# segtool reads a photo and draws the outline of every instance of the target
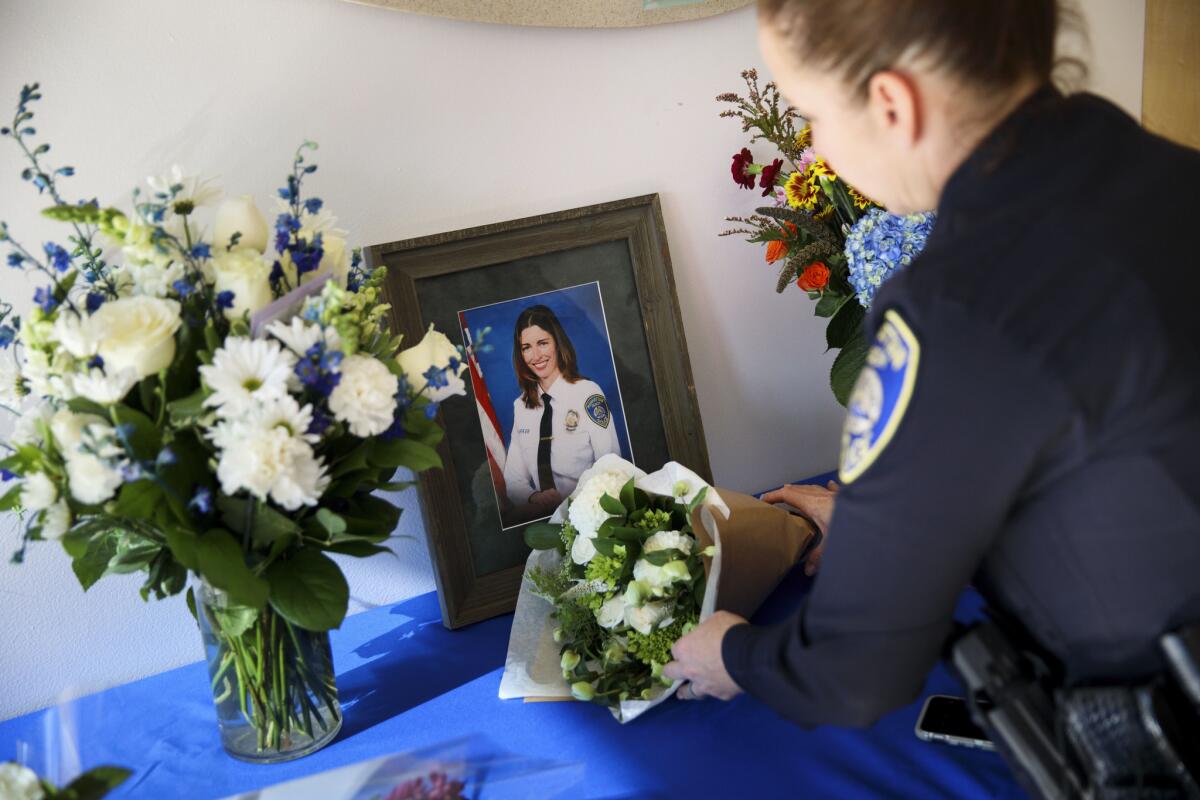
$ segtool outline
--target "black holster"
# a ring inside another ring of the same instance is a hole
[[[1033,796],[1048,800],[1152,798],[1200,798],[1200,625],[1164,636],[1161,642],[1168,669],[1151,681],[1136,685],[1062,687],[1040,653],[1020,644],[992,621],[965,630],[950,646],[950,665],[965,685],[973,718],[988,734],[1024,789]]]

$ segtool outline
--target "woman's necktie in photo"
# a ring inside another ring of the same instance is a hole
[[[551,406],[551,398],[549,394],[543,393],[541,398],[544,408],[540,426],[540,436],[538,448],[538,474],[541,491],[554,489],[555,485],[551,465],[551,447],[553,436],[553,414]]]

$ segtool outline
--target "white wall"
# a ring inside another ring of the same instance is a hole
[[[265,204],[288,170],[291,151],[305,137],[321,142],[313,188],[339,216],[358,244],[376,243],[538,214],[649,192],[660,192],[714,474],[719,484],[750,491],[834,467],[841,415],[828,390],[822,326],[799,293],[774,294],[774,273],[754,246],[716,236],[725,214],[749,211],[753,198],[728,180],[728,157],[744,143],[738,124],[717,118],[716,93],[739,89],[739,70],[761,64],[755,46],[753,9],[682,25],[607,31],[507,28],[408,15],[331,0],[123,0],[105,3],[44,0],[36,3],[6,3],[0,37],[0,108],[6,109],[24,81],[40,80],[47,98],[38,105],[37,127],[54,145],[51,156],[80,170],[67,185],[77,195],[119,202],[137,180],[174,162],[220,176],[227,192],[255,194]],[[142,604],[133,579],[105,579],[84,596],[57,546],[31,548],[24,566],[0,563],[0,719],[52,703],[60,694],[92,691],[195,660],[200,656],[199,638],[181,600]],[[1095,69],[1099,87],[1135,111],[1140,105],[1142,0],[1089,0],[1097,54],[1115,59]],[[396,543],[397,558],[355,563],[348,571],[357,608],[396,601],[434,588],[415,497],[409,494],[403,531],[417,538]],[[0,215],[20,238],[34,246],[61,233],[36,215],[39,199],[17,177],[22,165],[11,141],[0,142]],[[0,266],[0,296],[26,309],[34,287],[17,273]],[[15,519],[0,517],[0,554],[4,561],[19,539]]]

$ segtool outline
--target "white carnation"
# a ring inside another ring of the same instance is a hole
[[[42,538],[54,540],[62,537],[70,528],[73,523],[73,517],[67,503],[61,499],[42,512],[40,525]]]
[[[251,339],[243,337],[229,337],[221,348],[214,353],[212,364],[199,367],[200,375],[213,393],[204,401],[206,406],[217,408],[221,417],[234,417],[247,413],[257,404],[279,399],[286,395],[296,361],[292,354],[283,350],[278,342],[268,339]]]
[[[230,496],[244,488],[261,500],[271,499],[288,511],[296,510],[302,505],[316,505],[329,480],[322,462],[316,456],[308,443],[291,435],[281,427],[273,427],[264,430],[252,431],[248,429],[235,446],[222,451],[218,464],[217,475],[224,492]]]
[[[116,279],[127,288],[130,295],[157,298],[165,298],[173,292],[175,283],[185,277],[185,266],[179,262],[167,262],[167,257],[151,245],[150,252],[158,261],[138,261],[149,254],[140,251],[138,256],[130,259],[116,271]],[[126,247],[126,256],[130,248]]]
[[[44,793],[37,774],[27,767],[11,762],[0,763],[0,797],[9,800],[42,800]]]
[[[82,453],[66,460],[66,466],[71,495],[79,502],[90,505],[100,504],[112,497],[123,481],[120,471],[116,467],[93,455]]]
[[[355,354],[344,358],[340,367],[341,379],[329,396],[329,407],[336,419],[348,423],[350,431],[353,435],[364,438],[382,433],[392,425],[396,409],[396,393],[398,389],[398,380],[383,363],[373,357]]]
[[[23,480],[21,490],[21,506],[26,510],[33,512],[41,511],[49,507],[58,500],[58,489],[45,473],[37,472],[28,476]]]
[[[104,419],[98,416],[90,414],[78,414],[64,409],[54,413],[49,420],[49,427],[54,438],[65,458],[70,458],[75,454],[83,441],[85,428],[91,425],[107,426]]]
[[[638,559],[634,567],[633,576],[635,581],[639,581],[647,587],[654,596],[663,596],[668,588],[675,583],[690,580],[690,575],[685,561],[675,560],[661,566],[655,565],[644,559]]]
[[[606,494],[618,499],[622,488],[629,480],[628,476],[619,471],[594,473],[583,485],[577,487],[569,507],[568,514],[570,522],[580,537],[594,538],[601,524],[612,515],[600,508],[600,499]]]
[[[49,424],[54,412],[52,406],[44,401],[40,401],[35,405],[26,409],[15,423],[11,437],[11,443],[15,446],[31,445],[40,446],[42,442],[42,438],[39,428],[39,423]]]

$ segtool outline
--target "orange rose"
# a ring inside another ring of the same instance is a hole
[[[804,291],[818,291],[824,289],[828,284],[830,276],[830,269],[822,262],[814,262],[806,267],[797,281],[797,286]]]
[[[772,264],[776,261],[787,256],[788,252],[788,246],[786,242],[781,240],[773,240],[767,243],[766,258],[767,264]]]

